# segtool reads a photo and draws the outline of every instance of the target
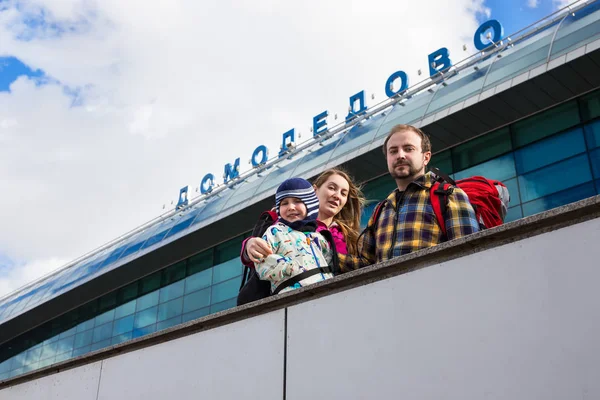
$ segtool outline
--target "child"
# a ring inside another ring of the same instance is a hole
[[[272,294],[288,291],[333,277],[331,266],[335,249],[321,234],[316,232],[319,203],[313,188],[309,182],[301,178],[290,178],[282,183],[276,191],[276,210],[279,217],[276,223],[269,227],[262,238],[270,245],[273,253],[254,265],[259,278],[270,282]]]

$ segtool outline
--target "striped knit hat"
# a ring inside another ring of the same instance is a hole
[[[319,202],[312,185],[307,180],[300,178],[291,178],[284,181],[277,190],[276,195],[276,210],[281,220],[280,209],[280,204],[283,199],[291,197],[299,198],[305,205],[307,209],[307,215],[303,221],[305,222],[312,221],[316,221],[319,209]]]

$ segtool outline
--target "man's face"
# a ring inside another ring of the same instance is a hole
[[[387,144],[387,149],[386,154],[388,169],[391,175],[395,179],[402,179],[415,178],[423,174],[426,165],[429,161],[431,154],[430,152],[423,153],[421,145],[421,137],[415,132],[409,130],[405,130],[396,133],[390,138]]]

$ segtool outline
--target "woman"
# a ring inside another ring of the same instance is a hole
[[[319,201],[318,224],[317,231],[329,230],[333,236],[337,252],[341,254],[357,255],[357,241],[359,233],[361,209],[364,203],[364,198],[359,187],[356,186],[347,173],[340,169],[332,168],[322,173],[313,183]],[[243,244],[241,257],[244,265],[250,266],[272,253],[269,245],[260,238],[250,238]]]

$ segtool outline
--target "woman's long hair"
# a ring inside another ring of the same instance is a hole
[[[315,179],[314,184],[318,189],[324,184],[331,175],[338,175],[346,180],[349,186],[347,201],[343,208],[333,217],[333,221],[339,225],[345,238],[349,254],[353,255],[357,255],[357,241],[359,236],[361,211],[364,204],[365,200],[360,187],[356,185],[347,173],[341,169],[337,168],[332,168],[325,171]]]

